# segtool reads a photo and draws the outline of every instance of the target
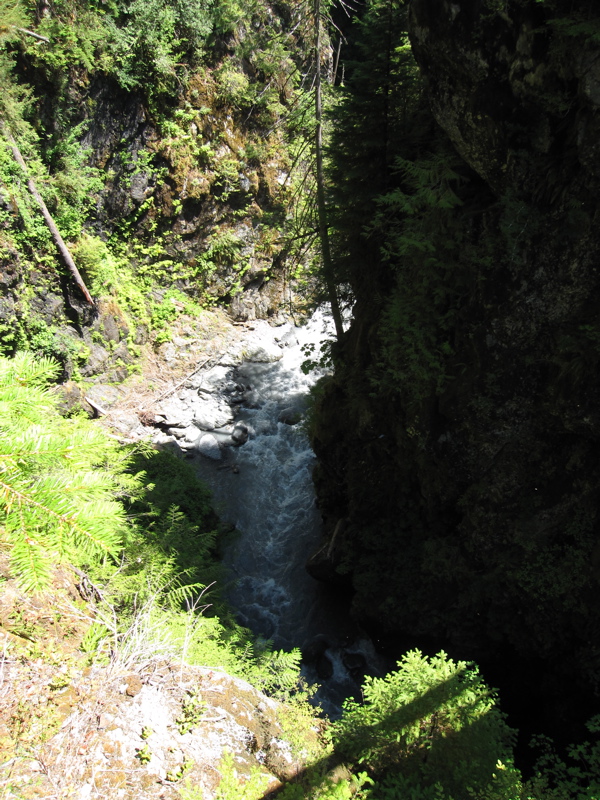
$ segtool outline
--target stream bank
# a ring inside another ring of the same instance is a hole
[[[315,458],[301,422],[310,388],[324,371],[302,372],[306,352],[331,335],[331,324],[320,311],[305,326],[298,327],[290,322],[273,326],[261,319],[241,326],[219,320],[218,331],[202,349],[193,337],[193,321],[187,321],[149,362],[164,388],[148,398],[146,381],[137,379],[122,387],[95,385],[89,399],[107,412],[103,419],[116,434],[128,439],[150,439],[155,446],[187,459],[213,493],[215,507],[221,520],[237,531],[223,558],[230,579],[225,592],[240,622],[260,638],[271,640],[277,649],[302,649],[305,677],[309,682],[322,684],[316,699],[330,716],[338,716],[343,699],[358,692],[365,674],[382,674],[387,667],[364,632],[348,616],[350,599],[345,588],[327,586],[308,575],[304,565],[321,540],[321,518],[316,506],[312,477]]]

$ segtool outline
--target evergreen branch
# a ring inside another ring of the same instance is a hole
[[[115,549],[96,535],[88,528],[87,529],[81,526],[72,514],[62,513],[58,512],[44,504],[37,501],[0,480],[0,486],[7,501],[9,496],[18,501],[21,508],[21,504],[38,509],[46,514],[60,523],[67,525],[70,530],[78,533],[85,539],[92,543],[98,550],[102,550],[110,555]]]

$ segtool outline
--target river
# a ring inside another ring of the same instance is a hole
[[[294,424],[283,422],[304,414],[310,388],[325,371],[318,369],[305,374],[300,367],[306,358],[305,348],[313,346],[319,351],[320,343],[332,335],[332,324],[322,312],[317,312],[307,325],[290,330],[284,338],[283,357],[274,363],[244,362],[235,369],[231,379],[245,388],[247,401],[241,407],[235,420],[248,426],[249,439],[243,446],[225,448],[223,459],[218,465],[201,456],[194,459],[199,474],[212,490],[217,510],[221,518],[235,526],[238,534],[226,550],[224,561],[231,579],[228,596],[240,622],[259,636],[271,640],[277,649],[318,650],[318,657],[305,667],[308,679],[323,682],[319,701],[334,715],[341,700],[359,688],[345,665],[360,665],[363,659],[375,666],[377,660],[370,641],[360,633],[348,616],[348,600],[310,577],[303,566],[320,541],[321,523],[311,477],[315,459],[301,422]]]

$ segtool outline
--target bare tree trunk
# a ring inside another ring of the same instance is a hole
[[[94,301],[89,292],[62,237],[43,199],[39,193],[32,178],[30,176],[26,164],[14,139],[2,121],[0,121],[0,130],[9,143],[13,156],[22,169],[25,174],[29,191],[37,203],[39,207],[56,245],[61,254],[64,261],[89,304],[95,305]]]
[[[315,32],[315,107],[316,129],[315,139],[316,163],[317,205],[319,229],[323,264],[323,272],[330,305],[335,326],[337,339],[341,341],[344,333],[334,276],[329,240],[325,199],[323,162],[321,76],[321,0],[314,0]]]

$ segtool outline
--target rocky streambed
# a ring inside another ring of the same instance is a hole
[[[218,462],[223,458],[225,448],[238,447],[246,443],[249,437],[248,425],[237,419],[242,405],[251,406],[256,403],[251,384],[245,383],[236,370],[243,362],[264,363],[269,364],[283,359],[283,346],[294,340],[293,327],[289,324],[273,328],[263,321],[253,324],[244,337],[218,358],[212,358],[201,364],[197,371],[187,376],[182,385],[168,397],[153,404],[151,411],[143,417],[145,423],[151,422],[156,429],[152,436],[153,441],[160,446],[172,445],[190,456],[199,455]]]
[[[316,506],[312,475],[315,457],[301,423],[310,387],[322,373],[316,370],[306,374],[301,368],[307,353],[318,352],[321,343],[332,335],[327,318],[318,312],[307,324],[297,328],[290,322],[273,326],[262,320],[239,326],[229,324],[211,341],[211,348],[194,349],[194,337],[177,335],[159,349],[151,376],[160,391],[148,396],[146,379],[136,382],[111,404],[103,420],[126,439],[147,438],[157,445],[191,461],[199,477],[211,488],[218,515],[238,532],[223,556],[229,579],[226,593],[242,624],[281,649],[302,648],[308,679],[324,684],[319,699],[330,714],[337,715],[342,699],[356,692],[365,673],[384,671],[370,641],[348,617],[348,596],[338,587],[329,587],[314,579],[305,569],[307,559],[321,542],[321,516]],[[115,387],[96,386],[89,399],[102,409],[107,393],[114,397]],[[166,385],[155,379],[170,370]]]

